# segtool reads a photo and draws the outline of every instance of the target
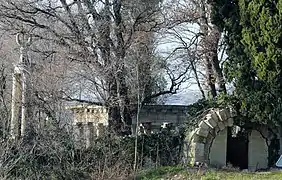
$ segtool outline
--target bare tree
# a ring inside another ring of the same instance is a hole
[[[1,0],[0,5],[1,9],[0,14],[0,20],[2,25],[2,29],[13,32],[24,31],[32,34],[37,44],[36,49],[34,46],[34,52],[41,53],[41,55],[50,56],[58,55],[68,59],[69,62],[73,64],[73,68],[66,73],[70,78],[64,82],[69,83],[52,95],[56,96],[68,101],[76,101],[101,105],[107,105],[109,112],[109,125],[111,129],[118,133],[129,133],[131,123],[130,108],[135,102],[130,98],[131,88],[129,81],[131,69],[130,62],[130,52],[135,51],[145,52],[146,47],[148,59],[152,59],[152,50],[149,46],[148,42],[153,37],[153,33],[159,30],[165,24],[174,24],[161,16],[165,7],[158,1],[151,3],[141,1],[99,0],[95,1],[85,0],[78,0],[70,1],[62,0],[54,2],[50,0],[44,1],[35,1],[25,2],[14,0],[10,1],[6,0]],[[187,71],[176,74],[166,67],[162,67],[167,74],[170,80],[170,87],[167,89],[150,90],[153,81],[151,63],[148,61],[140,67],[145,79],[149,82],[146,89],[147,93],[143,103],[149,102],[154,98],[167,94],[176,93],[180,85],[185,80],[184,75]],[[93,92],[95,98],[77,98],[73,95],[86,88]],[[147,42],[143,40],[136,41],[142,32],[147,38]],[[86,82],[82,88],[76,80],[85,81]],[[43,90],[38,92],[42,94],[51,95]],[[40,43],[46,44],[46,46],[39,47]]]
[[[203,0],[197,0],[189,1],[183,0],[185,1],[179,1],[175,6],[173,15],[175,19],[178,19],[177,23],[169,27],[168,33],[173,36],[178,46],[174,49],[173,53],[182,53],[186,49],[187,56],[193,59],[192,67],[197,84],[201,92],[203,97],[205,97],[203,89],[199,80],[198,74],[204,75],[208,88],[209,94],[213,97],[217,96],[216,82],[218,85],[218,90],[221,94],[221,92],[226,93],[226,90],[224,78],[222,70],[220,66],[220,61],[218,57],[220,45],[219,43],[221,36],[221,34],[218,29],[211,21],[211,5],[207,1]],[[198,65],[198,70],[195,69],[195,65]],[[191,35],[187,35],[187,31]],[[196,52],[192,55],[191,52]],[[185,18],[179,18],[181,17],[187,17]],[[172,0],[172,2],[176,2]]]

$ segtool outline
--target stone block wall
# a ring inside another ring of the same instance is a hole
[[[203,163],[210,164],[210,162],[217,163],[214,161],[219,161],[219,165],[226,165],[226,157],[227,127],[233,127],[233,115],[231,109],[227,108],[225,109],[211,109],[209,113],[204,116],[199,122],[198,126],[191,132],[186,136],[186,143],[190,146],[184,148],[190,153],[187,153],[186,162],[192,165],[196,163]],[[225,153],[224,155],[221,153]]]
[[[218,167],[223,167],[226,165],[226,161],[227,145],[227,128],[223,129],[225,130],[220,131],[216,137],[214,139],[211,146],[209,156],[209,161],[210,165]]]
[[[248,158],[248,169],[251,170],[265,169],[268,168],[268,147],[266,143],[266,141],[262,136],[257,130],[252,130],[252,131],[249,137],[249,141]]]
[[[186,136],[185,146],[184,153],[186,160],[186,162],[192,165],[197,164],[205,163],[217,167],[222,167],[226,166],[227,144],[227,127],[233,127],[233,120],[231,115],[226,108],[225,110],[211,110],[199,123],[197,128],[191,132]],[[268,168],[268,147],[266,141],[268,140],[260,132],[256,130],[252,130],[248,138],[249,139],[248,148],[248,169],[252,171],[262,169]],[[261,132],[265,135],[269,134],[267,132]],[[265,130],[265,128],[260,128]]]
[[[183,124],[186,119],[187,106],[158,105],[146,105],[143,106],[139,115],[139,120],[138,127],[140,127],[141,125],[140,132],[147,134],[158,131],[162,128],[169,127],[175,127]],[[71,106],[66,109],[72,110],[74,117],[73,122],[73,126],[75,130],[76,138],[82,140],[86,143],[88,147],[93,137],[98,136],[103,132],[106,126],[108,126],[108,113],[106,108],[102,106],[86,106],[80,105],[78,106]],[[132,129],[134,134],[137,126],[136,123],[136,114],[132,113]]]
[[[141,108],[141,110],[139,116],[139,120],[138,124],[145,127],[151,131],[152,132],[158,131],[163,127],[167,125],[178,126],[183,124],[187,118],[187,106],[169,105],[146,105]],[[136,114],[132,114],[132,126],[135,131],[136,125]]]

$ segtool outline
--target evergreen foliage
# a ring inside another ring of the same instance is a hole
[[[281,76],[281,46],[282,40],[281,21],[282,1],[246,0],[212,0],[211,3],[213,8],[212,15],[213,21],[225,34],[225,43],[228,45],[227,52],[228,57],[224,65],[225,76],[228,82],[232,82],[235,86],[235,90],[233,94],[234,98],[237,99],[237,107],[239,111],[247,120],[251,119],[257,122],[267,124],[276,124],[281,122],[281,95],[282,85]]]

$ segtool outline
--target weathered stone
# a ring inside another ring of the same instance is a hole
[[[219,118],[219,120],[224,121],[228,120],[227,119],[227,117],[225,113],[225,109],[220,109],[222,110],[217,110],[216,112]]]
[[[205,129],[209,130],[210,128],[210,127],[205,121],[201,121],[199,124],[199,127]]]
[[[248,169],[252,171],[254,171],[260,169],[266,169],[268,166],[268,147],[265,140],[258,131],[254,130],[252,130],[251,134],[249,137],[248,157]]]
[[[188,162],[191,166],[192,165],[195,163],[195,151],[196,147],[195,149],[196,144],[197,143],[194,142],[190,143],[187,147],[188,150],[189,148],[189,151],[186,156],[188,157]]]
[[[225,130],[219,132],[219,133],[215,138],[212,143],[210,150],[209,158],[210,160],[210,164],[213,166],[218,167],[222,167],[226,165],[226,161],[227,143],[227,129],[223,129]]]
[[[198,136],[200,135],[195,134],[193,137],[192,142],[202,143],[206,143],[206,137]]]
[[[204,150],[205,144],[201,143],[195,143],[195,162],[203,162],[203,164],[205,160],[204,157]]]
[[[217,116],[220,121],[224,121],[220,115],[219,111],[221,111],[217,109],[216,111],[215,109],[215,112]]]
[[[217,125],[214,129],[214,132],[216,136],[220,131],[220,129]]]
[[[206,120],[203,121],[210,126],[212,128],[216,127],[217,126],[217,122],[215,121],[214,120],[211,116],[206,117]]]
[[[226,114],[226,109],[223,109],[219,111],[220,114],[223,120],[226,121],[228,117]]]
[[[80,139],[78,138],[82,138],[80,136],[81,134],[80,133],[81,123],[74,123],[73,125],[74,135],[75,141],[79,141]]]
[[[231,113],[229,108],[224,109],[226,117],[226,118],[230,118],[231,117]]]
[[[203,137],[207,137],[209,133],[209,130],[203,128],[199,128],[196,132],[196,134]]]
[[[100,123],[98,124],[97,133],[98,137],[99,136],[105,133],[105,128],[104,124]]]
[[[226,127],[223,122],[219,121],[221,122],[218,122],[218,126],[220,130],[222,130],[226,128]]]
[[[30,104],[31,99],[30,98],[31,94],[30,73],[32,72],[30,59],[28,57],[28,49],[31,44],[31,36],[27,34],[23,33],[19,33],[16,37],[16,41],[20,48],[20,57],[18,63],[15,65],[14,70],[12,89],[11,120],[11,126],[10,130],[13,139],[19,138],[25,136],[26,130],[29,126],[31,122],[30,122],[31,108],[28,108],[26,105]]]
[[[213,116],[211,115],[213,114],[209,113],[205,115],[205,119],[211,118]]]
[[[228,127],[232,127],[234,123],[233,118],[228,118],[227,122],[228,126]]]
[[[210,131],[209,134],[210,135],[214,137],[216,136],[219,130],[219,129],[220,128],[216,127]],[[207,138],[208,140],[208,137]]]
[[[20,134],[19,131],[19,126],[20,126],[19,122],[19,118],[20,110],[22,102],[19,100],[22,98],[18,98],[21,96],[21,79],[20,77],[21,75],[17,73],[14,73],[13,78],[12,97],[12,101],[11,118],[11,122],[10,126],[12,138],[14,139],[18,138]]]
[[[89,122],[91,123],[87,123],[83,124],[84,128],[85,138],[85,143],[87,149],[91,144],[93,141],[93,132],[90,131],[93,131],[93,123]]]
[[[218,116],[217,115],[217,114],[214,110],[211,116],[213,120],[217,123],[220,121]]]
[[[228,128],[228,122],[226,121],[222,121],[222,122],[226,128],[227,126]]]

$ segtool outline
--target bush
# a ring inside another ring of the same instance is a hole
[[[134,151],[135,137],[130,136],[124,137],[119,137],[108,134],[101,136],[94,141],[92,146],[88,148],[77,146],[72,135],[64,130],[59,128],[54,130],[47,129],[40,131],[40,134],[31,133],[27,138],[17,142],[3,139],[0,143],[0,174],[2,179],[92,179],[125,179],[133,174]],[[138,136],[138,157],[139,167],[146,165],[146,159],[150,159],[154,165],[176,165],[180,160],[183,137],[179,132],[168,130],[164,130],[155,134]]]

